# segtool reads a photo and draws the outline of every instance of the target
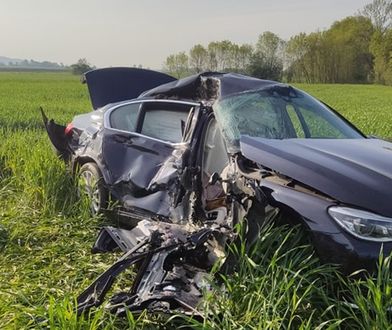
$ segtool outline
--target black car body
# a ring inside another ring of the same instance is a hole
[[[64,127],[44,118],[49,137],[59,153],[74,169],[79,169],[95,180],[95,184],[89,187],[91,195],[98,196],[92,206],[94,213],[106,207],[108,195],[120,203],[117,212],[133,225],[145,219],[169,225],[164,234],[171,231],[170,226],[196,224],[201,227],[230,229],[247,218],[248,242],[257,239],[258,230],[266,220],[276,216],[301,224],[307,229],[318,254],[323,261],[340,264],[345,273],[361,268],[372,269],[383,245],[383,253],[390,253],[392,249],[392,143],[367,137],[334,110],[303,92],[288,85],[230,73],[205,73],[178,80],[163,74],[147,70],[112,68],[92,71],[85,75],[95,111],[74,118],[72,126]],[[109,245],[122,247],[124,252],[132,250],[142,239],[125,245],[140,235],[140,228],[135,232],[117,231],[112,228],[104,228],[97,243],[97,250],[110,250]],[[92,299],[92,292],[98,290],[96,285],[80,299],[83,306],[97,305],[97,298]],[[186,243],[195,231],[191,230],[188,238],[181,241]],[[215,229],[208,234],[216,238]],[[136,309],[144,308],[140,303]],[[141,289],[134,288],[134,294]]]

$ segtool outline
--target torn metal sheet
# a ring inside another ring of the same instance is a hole
[[[136,276],[131,289],[126,292],[121,292],[114,295],[106,306],[110,311],[120,314],[127,310],[134,312],[140,312],[144,310],[169,313],[176,312],[201,315],[200,306],[200,301],[203,295],[203,291],[209,287],[209,272],[218,259],[224,260],[224,247],[229,236],[226,229],[222,227],[197,227],[189,225],[178,225],[166,223],[155,223],[146,220],[140,222],[133,230],[120,230],[110,227],[103,228],[94,247],[96,251],[109,251],[116,247],[124,251],[123,256],[93,282],[77,299],[79,314],[103,303],[106,294],[110,289],[118,275],[133,265],[138,264]]]
[[[114,196],[123,204],[126,209],[130,209],[136,207],[161,216],[170,217],[171,215],[170,211],[175,205],[175,197],[179,195],[181,187],[180,183],[182,170],[184,167],[184,155],[188,149],[187,144],[170,145],[141,137],[131,137],[120,134],[116,132],[107,132],[103,139],[102,151],[105,161],[105,167],[110,169],[110,178],[106,179],[107,184],[111,186],[111,190]],[[172,219],[180,222],[183,219]]]

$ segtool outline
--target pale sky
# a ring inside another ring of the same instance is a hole
[[[309,32],[327,28],[335,21],[354,14],[372,0],[244,0],[240,1],[228,0],[148,0],[142,1],[122,0],[0,0],[0,56],[5,56],[24,59],[46,60],[71,64],[83,57],[98,67],[113,66],[129,66],[141,64],[145,67],[159,69],[168,55],[181,51],[188,51],[196,42],[206,46],[209,42],[227,39],[237,43],[255,43],[259,34],[265,31],[271,31],[286,39],[300,32]]]

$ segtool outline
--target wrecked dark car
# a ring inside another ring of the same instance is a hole
[[[92,213],[107,210],[109,199],[118,202],[115,210],[132,229],[103,227],[94,248],[95,252],[121,249],[124,253],[120,260],[97,279],[78,299],[80,311],[99,305],[117,275],[132,264],[139,265],[133,288],[112,298],[111,303],[119,313],[125,307],[132,311],[147,309],[164,311],[176,309],[185,312],[194,312],[206,284],[204,280],[215,261],[225,255],[225,243],[232,241],[233,228],[244,220],[248,244],[258,238],[258,231],[266,221],[278,217],[292,224],[300,224],[306,229],[321,260],[339,264],[346,273],[361,268],[372,269],[383,245],[384,254],[392,251],[392,143],[366,136],[333,109],[302,91],[288,85],[230,73],[205,73],[178,80],[163,73],[140,69],[111,68],[91,71],[85,75],[94,111],[77,116],[65,127],[43,117],[51,141],[58,153],[78,176],[90,198]]]

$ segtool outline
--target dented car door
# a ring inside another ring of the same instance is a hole
[[[183,172],[187,165],[192,135],[198,113],[199,106],[194,103],[149,100],[141,102],[135,102],[113,109],[105,114],[105,134],[102,134],[102,158],[110,174],[108,182],[112,194],[128,210],[145,211],[177,221],[185,219],[184,209],[179,205],[183,194],[182,178]],[[132,106],[132,111],[137,112],[133,121],[122,116],[121,111],[129,115],[129,111],[122,111],[125,106]],[[132,121],[131,127],[127,130],[126,121]]]

